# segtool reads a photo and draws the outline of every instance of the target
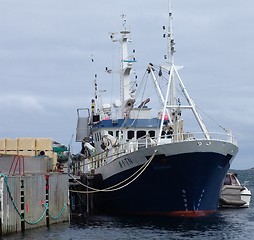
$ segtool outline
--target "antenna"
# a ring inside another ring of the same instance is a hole
[[[168,29],[166,32],[166,27],[164,26],[163,25],[163,29],[165,32],[163,35],[164,38],[168,37],[167,38],[167,47],[168,51],[167,56],[165,55],[164,59],[168,59],[170,65],[174,64],[174,60],[173,56],[175,52],[175,46],[174,48],[175,42],[173,37],[173,33],[172,20],[173,20],[172,13],[171,1],[169,0],[168,3],[169,21],[168,25]]]
[[[124,30],[126,30],[126,26],[125,25],[127,20],[126,19],[126,15],[124,14],[121,15],[122,20],[122,24],[124,28]]]
[[[98,114],[97,110],[99,110],[94,108],[96,107],[97,109],[98,105],[98,93],[97,78],[97,74],[95,74],[94,83],[94,100],[92,100],[92,115],[97,114]]]

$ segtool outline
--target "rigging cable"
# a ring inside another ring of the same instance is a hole
[[[201,109],[197,106],[196,106],[198,110],[199,108],[199,112],[200,111],[205,115],[212,121],[216,124],[219,126],[217,127],[219,127],[225,131],[226,133],[227,131],[227,129],[219,124],[218,122],[211,117]]]

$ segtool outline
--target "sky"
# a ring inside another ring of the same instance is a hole
[[[122,23],[120,15],[125,14],[127,21],[132,33],[132,46],[136,51],[137,64],[135,70],[141,78],[149,62],[163,64],[163,57],[166,52],[166,44],[162,37],[163,32],[162,26],[168,24],[168,0],[146,1],[130,0],[126,1],[100,0],[0,0],[0,110],[1,114],[0,123],[0,138],[37,137],[49,137],[66,145],[71,144],[73,152],[79,151],[80,143],[75,143],[75,136],[77,116],[76,108],[90,107],[90,103],[93,96],[93,84],[94,74],[98,74],[98,80],[101,85],[109,85],[110,80],[105,71],[106,66],[116,67],[112,59],[118,58],[118,53],[109,38],[109,32],[120,32]],[[253,102],[254,81],[253,83],[254,69],[253,62],[254,46],[253,42],[254,34],[253,24],[254,20],[254,1],[220,0],[172,0],[174,36],[176,44],[175,63],[185,67],[180,73],[191,96],[198,106],[222,126],[231,129],[238,142],[239,152],[232,165],[233,169],[245,169],[254,167],[253,126],[254,113]]]

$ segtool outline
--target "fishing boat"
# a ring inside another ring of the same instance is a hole
[[[161,65],[149,63],[144,73],[151,81],[153,88],[146,82],[137,86],[133,68],[136,62],[135,51],[129,53],[128,48],[131,43],[130,31],[126,26],[126,20],[123,16],[123,28],[119,37],[114,33],[109,35],[114,43],[120,44],[121,53],[120,88],[120,100],[114,100],[112,104],[104,103],[98,97],[99,85],[96,77],[94,81],[95,96],[92,100],[91,108],[77,109],[78,119],[76,140],[82,143],[82,149],[78,163],[80,167],[79,174],[96,177],[96,182],[91,186],[86,186],[90,193],[99,193],[99,206],[102,211],[114,214],[176,215],[201,215],[209,213],[217,209],[222,184],[225,176],[238,150],[237,143],[230,130],[218,133],[209,131],[203,121],[178,72],[182,68],[174,64],[175,42],[172,27],[172,17],[171,4],[169,0],[169,21],[167,27],[163,27],[164,35],[168,45],[168,50],[165,56],[165,63]],[[195,132],[191,130],[194,124],[200,129]],[[155,101],[153,91],[157,94],[158,102]],[[107,72],[113,72],[107,68]],[[145,88],[148,92],[142,92]]]

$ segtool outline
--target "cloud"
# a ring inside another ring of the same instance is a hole
[[[70,136],[75,132],[76,122],[76,107],[89,107],[94,90],[93,85],[94,74],[98,74],[98,84],[101,89],[108,87],[108,92],[112,86],[115,93],[117,89],[117,75],[110,76],[105,73],[105,66],[118,70],[119,62],[113,60],[118,58],[118,46],[110,41],[108,32],[119,32],[122,25],[120,14],[127,14],[127,24],[132,30],[132,46],[136,51],[137,62],[135,68],[140,81],[149,62],[159,65],[164,63],[163,56],[167,53],[166,43],[162,36],[163,32],[162,26],[168,24],[167,13],[167,0],[150,1],[144,2],[131,0],[123,2],[98,0],[90,1],[77,0],[73,1],[67,0],[26,0],[22,1],[14,0],[1,0],[0,17],[0,79],[1,83],[0,94],[0,109],[3,115],[0,120],[0,133],[3,137],[40,136],[50,136],[66,144],[70,141]],[[253,152],[250,144],[252,137],[251,131],[254,114],[251,104],[253,100],[253,70],[252,61],[254,50],[252,42],[253,37],[252,24],[254,20],[253,10],[254,2],[248,1],[239,2],[235,0],[218,1],[196,0],[192,1],[180,0],[174,0],[173,5],[174,36],[176,43],[175,63],[186,67],[180,72],[181,76],[191,96],[199,107],[218,122],[227,128],[231,128],[237,137],[241,148],[236,161],[238,167],[251,167]],[[95,62],[90,61],[93,54]]]
[[[35,96],[14,95],[2,95],[0,98],[0,106],[1,112],[6,112],[14,110],[24,114],[28,113],[32,111],[36,113],[45,113],[45,110],[43,106],[38,100]]]

